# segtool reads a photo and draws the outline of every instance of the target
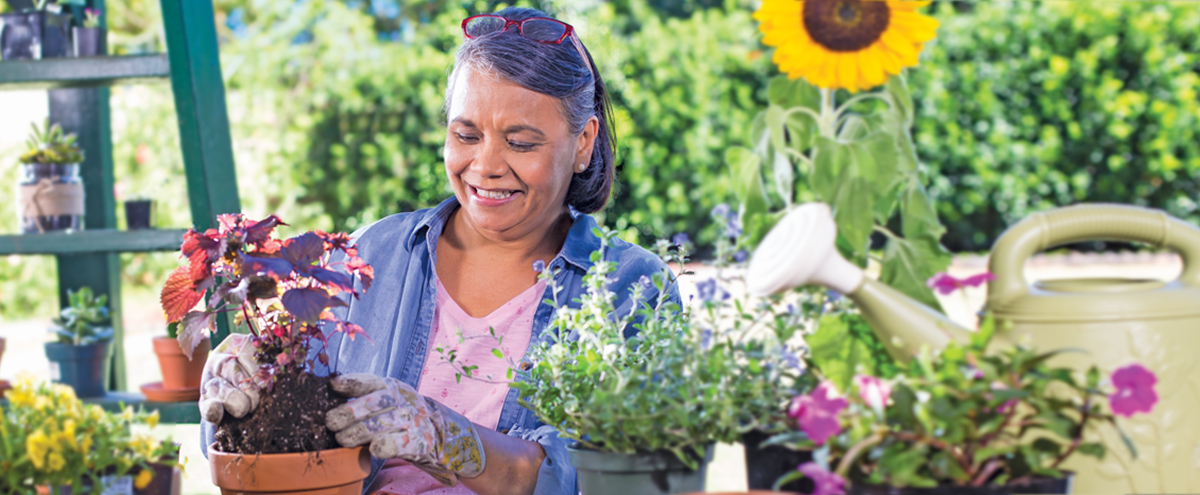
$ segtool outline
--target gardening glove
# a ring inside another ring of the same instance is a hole
[[[259,373],[259,366],[255,358],[256,349],[249,335],[235,334],[227,337],[208,357],[202,375],[199,405],[202,416],[211,423],[218,425],[226,413],[236,418],[244,417],[256,408],[261,400],[261,392],[266,385]]]
[[[410,386],[394,378],[383,378],[370,374],[347,374],[332,378],[331,385],[335,391],[353,399],[347,403],[331,410],[326,415],[326,426],[336,433],[336,439],[344,448],[370,444],[370,454],[379,459],[398,458],[409,462],[447,486],[456,486],[459,476],[471,478],[479,476],[484,470],[485,456],[482,444],[474,425],[464,417],[438,402],[420,395]]]

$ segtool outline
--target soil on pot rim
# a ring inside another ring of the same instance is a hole
[[[219,451],[249,455],[266,454],[312,452],[340,447],[333,433],[326,428],[325,415],[331,409],[347,402],[347,399],[334,392],[329,384],[330,377],[320,377],[306,372],[290,371],[276,376],[275,382],[269,391],[265,392],[258,408],[244,418],[225,417],[217,427],[214,437]]]

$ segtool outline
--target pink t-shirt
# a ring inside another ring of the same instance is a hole
[[[503,404],[509,389],[507,373],[511,361],[516,362],[522,358],[531,338],[533,319],[545,289],[545,281],[539,282],[485,317],[475,318],[470,316],[452,299],[439,280],[433,326],[425,363],[417,389],[418,393],[438,401],[480,426],[492,429],[497,427]],[[451,488],[445,487],[425,473],[403,461],[394,459],[386,462],[367,492],[401,495],[431,494],[464,495],[474,493],[461,484]],[[455,374],[470,366],[478,366],[472,372],[473,379],[464,376],[457,380]],[[456,353],[454,365],[449,362],[449,352],[452,348]],[[495,349],[503,350],[503,360],[494,354]],[[489,330],[494,328],[494,338]]]

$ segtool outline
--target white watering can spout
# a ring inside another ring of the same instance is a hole
[[[838,291],[853,300],[868,323],[895,358],[905,360],[920,352],[923,346],[936,350],[943,348],[952,340],[963,342],[969,340],[970,332],[956,325],[940,313],[923,305],[891,287],[865,276],[862,270],[841,256],[836,247],[837,229],[829,206],[822,203],[807,203],[792,210],[766,235],[753,254],[748,269],[747,282],[750,293],[759,297],[807,285],[819,285]]]

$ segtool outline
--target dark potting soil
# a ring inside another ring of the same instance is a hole
[[[325,414],[333,408],[344,403],[348,400],[334,392],[329,385],[329,377],[319,377],[305,372],[291,371],[278,375],[270,391],[265,393],[259,406],[255,411],[243,418],[225,418],[218,427],[214,435],[218,450],[223,452],[254,455],[262,454],[312,452],[339,447],[333,434],[325,427]]]

